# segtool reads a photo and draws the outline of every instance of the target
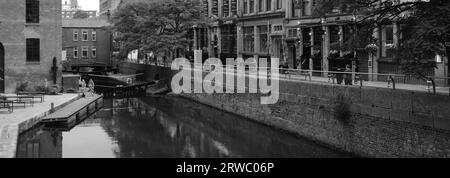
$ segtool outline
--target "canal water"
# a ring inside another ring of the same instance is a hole
[[[347,157],[347,155],[283,132],[216,109],[181,98],[167,96],[163,97],[130,98],[126,99],[106,99],[102,110],[91,116],[71,129],[39,126],[21,135],[18,141],[17,157],[22,158],[286,158]]]

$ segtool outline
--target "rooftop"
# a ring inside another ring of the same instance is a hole
[[[86,19],[63,19],[62,22],[62,27],[65,28],[101,28],[106,26],[110,26],[110,24],[106,19],[96,18],[88,18]]]

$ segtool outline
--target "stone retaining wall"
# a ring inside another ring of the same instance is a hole
[[[342,86],[327,84],[292,81],[280,81],[280,99],[278,103],[273,105],[260,105],[260,94],[183,94],[182,96],[216,108],[242,116],[296,134],[340,150],[366,157],[450,157],[450,97],[433,95],[417,92],[350,86]],[[127,71],[140,70],[146,70],[147,77],[153,77],[158,74],[162,76],[172,76],[174,71],[160,68],[155,71],[154,66],[127,65]]]

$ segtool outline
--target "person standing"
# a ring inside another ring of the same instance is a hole
[[[347,65],[346,64],[344,77],[345,85],[352,85],[352,73],[351,75],[352,69],[351,70],[350,65]]]

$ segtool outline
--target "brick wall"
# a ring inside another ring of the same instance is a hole
[[[60,12],[61,8],[61,0],[40,0],[39,7],[40,19],[38,24],[27,24],[25,16],[26,9],[25,0],[16,1],[6,0],[0,0],[0,43],[2,43],[5,49],[5,84],[7,93],[11,93],[15,92],[17,84],[24,82],[29,82],[30,87],[39,86],[43,86],[46,80],[52,85],[52,77],[51,68],[53,64],[53,58],[57,58],[58,72],[58,83],[60,83],[61,74],[61,59],[62,41],[61,16]],[[26,38],[40,38],[40,62],[26,62]]]

